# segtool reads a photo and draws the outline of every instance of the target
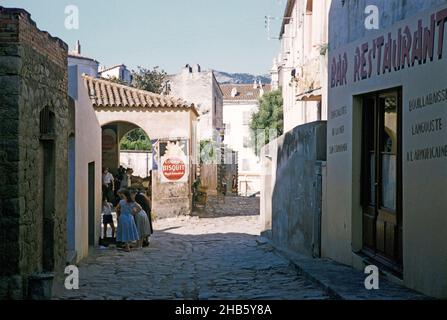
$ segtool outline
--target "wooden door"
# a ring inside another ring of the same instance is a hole
[[[365,96],[363,102],[362,176],[363,238],[363,248],[365,253],[396,271],[400,273],[402,269],[402,229],[401,196],[401,99],[400,91],[396,90]]]

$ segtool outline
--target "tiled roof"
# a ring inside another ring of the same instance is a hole
[[[261,91],[259,85],[255,90],[253,84],[222,84],[220,86],[223,93],[223,100],[241,101],[254,100],[258,100],[261,96]],[[271,91],[271,85],[262,85],[262,90],[263,88],[264,93]],[[232,93],[236,93],[235,95]]]
[[[197,114],[194,104],[190,104],[180,99],[173,97],[161,95],[127,86],[114,83],[103,79],[99,79],[84,75],[83,76],[85,85],[88,91],[93,107],[110,108],[179,108],[190,109]]]

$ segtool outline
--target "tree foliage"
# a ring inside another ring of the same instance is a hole
[[[213,141],[209,139],[207,140],[201,140],[200,143],[200,163],[203,164],[210,164],[215,162],[216,158],[215,145]]]
[[[139,89],[159,94],[163,91],[163,89],[167,75],[167,73],[163,70],[159,71],[159,67],[155,67],[151,70],[139,66],[137,71],[133,70],[132,73],[132,86]]]
[[[279,136],[283,134],[283,100],[281,91],[278,90],[265,93],[259,101],[259,111],[253,114],[250,125],[251,133],[251,140],[253,145],[256,146],[255,150],[257,155],[260,152],[259,148],[270,142],[270,131],[273,130],[276,132],[276,136]]]
[[[152,144],[149,138],[145,132],[140,128],[138,128],[131,131],[124,136],[121,141],[120,145],[120,149],[123,150],[148,151],[151,152],[152,150]]]

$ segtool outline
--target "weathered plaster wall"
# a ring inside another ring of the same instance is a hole
[[[296,251],[313,257],[314,251],[319,252],[319,234],[314,234],[315,227],[319,224],[321,212],[321,162],[326,160],[326,122],[316,122],[299,126],[283,135],[263,149],[262,157],[264,157],[265,171],[263,189],[261,193],[261,221],[263,226],[267,231],[271,220],[271,233],[274,243],[283,248]],[[270,175],[272,168],[277,168],[274,176]],[[276,153],[276,157],[266,156]],[[269,211],[271,205],[271,214]],[[272,186],[271,190],[268,185]]]
[[[334,50],[344,45],[374,34],[377,31],[366,29],[364,25],[366,17],[365,8],[370,5],[378,6],[380,18],[380,29],[383,30],[393,25],[398,22],[411,17],[422,11],[447,3],[447,0],[355,0],[346,0],[343,7],[341,1],[333,1],[330,9],[329,18],[330,23],[329,30],[330,48]]]
[[[278,138],[278,149],[276,181],[272,196],[272,235],[273,241],[282,247],[297,251],[312,257],[315,245],[319,247],[319,243],[314,243],[314,224],[319,221],[319,217],[321,213],[321,203],[317,203],[322,191],[317,187],[322,183],[317,180],[321,179],[318,174],[318,161],[326,160],[326,122],[316,122],[297,127]]]
[[[66,229],[67,165],[67,146],[70,129],[70,117],[67,94],[67,45],[61,41],[38,29],[26,11],[17,9],[5,9],[0,6],[0,92],[2,120],[0,126],[0,174],[2,182],[0,186],[1,209],[0,224],[1,262],[0,277],[0,297],[15,298],[19,299],[27,297],[29,275],[44,271],[43,252],[47,252],[46,268],[54,268],[57,280],[62,277],[65,260]],[[42,181],[43,156],[42,137],[40,133],[40,111],[47,106],[54,115],[54,186],[50,186],[50,192],[54,197],[54,211],[44,219]],[[48,242],[43,243],[42,238]]]
[[[70,86],[70,95],[75,101],[75,198],[75,248],[77,256],[77,261],[79,261],[88,255],[89,241],[88,242],[89,227],[89,210],[88,191],[89,187],[88,172],[88,164],[94,162],[95,164],[95,182],[94,186],[95,192],[95,225],[93,226],[95,230],[95,244],[97,244],[100,236],[101,223],[102,191],[101,135],[101,128],[87,93],[83,88],[84,82],[81,76],[81,70],[75,66],[69,68]]]
[[[447,297],[447,240],[445,231],[447,224],[445,182],[447,178],[447,163],[445,157],[411,161],[408,157],[416,151],[445,145],[447,134],[444,124],[447,120],[446,101],[440,100],[424,107],[412,110],[409,103],[414,99],[426,99],[429,95],[446,90],[446,62],[447,42],[444,35],[443,56],[440,60],[436,52],[433,61],[420,64],[416,59],[414,67],[406,65],[403,69],[378,74],[374,59],[374,72],[364,80],[353,82],[355,49],[365,43],[371,44],[375,38],[390,33],[395,40],[399,29],[403,30],[407,25],[414,36],[418,26],[418,20],[422,19],[424,28],[429,25],[431,15],[447,8],[447,1],[396,1],[370,1],[377,4],[383,17],[380,30],[366,31],[360,23],[361,9],[367,1],[357,1],[358,7],[353,5],[354,1],[348,1],[350,6],[341,7],[341,3],[334,0],[331,15],[330,61],[346,52],[349,60],[346,84],[329,89],[329,115],[334,114],[328,121],[328,132],[343,125],[346,133],[336,136],[328,133],[328,147],[346,144],[348,148],[341,152],[328,153],[327,170],[327,200],[326,213],[323,218],[323,251],[325,256],[350,265],[358,265],[356,252],[362,248],[362,227],[360,199],[361,181],[361,116],[362,104],[359,95],[398,87],[402,88],[402,167],[403,254],[403,281],[406,286],[436,297]],[[440,118],[443,125],[441,130],[423,134],[414,134],[411,129],[419,123]],[[439,27],[437,25],[435,37],[435,52],[438,48]],[[342,108],[347,112],[338,113]]]
[[[167,110],[150,112],[121,110],[111,111],[96,110],[96,114],[101,125],[102,126],[116,122],[127,122],[143,129],[151,139],[174,139],[181,138],[189,140],[190,161],[189,172],[192,172],[193,152],[194,148],[191,143],[195,143],[193,133],[194,121],[196,121],[196,117],[192,111],[175,111]],[[193,175],[189,175],[188,183],[161,183],[159,174],[157,170],[153,170],[152,209],[159,218],[173,217],[181,215],[189,215],[191,212],[192,197],[191,196],[191,188]]]
[[[272,199],[273,191],[275,186],[277,167],[277,138],[261,149],[260,157],[262,165],[261,183],[260,200],[260,214],[261,232],[265,234],[266,236],[271,237],[272,223]]]

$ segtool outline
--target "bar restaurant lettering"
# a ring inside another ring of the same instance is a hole
[[[372,40],[372,42],[366,42],[356,48],[354,59],[353,79],[355,83],[369,78],[375,73],[379,76],[387,73],[396,72],[408,68],[434,61],[435,57],[440,61],[443,57],[443,52],[445,28],[445,24],[447,20],[447,8],[431,15],[429,25],[424,26],[421,18],[416,28],[412,30],[408,25],[404,28],[400,28],[394,36],[390,31],[386,36],[381,36]],[[348,57],[346,53],[333,58],[331,69],[331,88],[347,85]]]

